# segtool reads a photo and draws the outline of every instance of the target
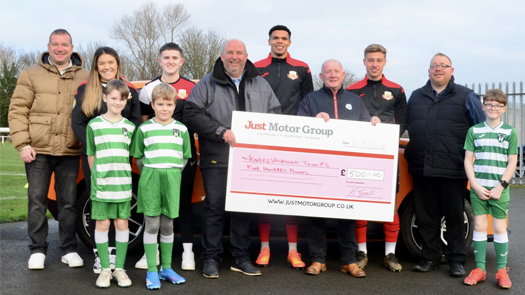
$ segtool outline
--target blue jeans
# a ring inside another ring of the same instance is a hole
[[[204,262],[211,262],[217,265],[223,260],[220,256],[223,252],[221,240],[225,224],[225,202],[227,179],[227,168],[207,168],[202,170],[203,182],[206,195],[202,208],[202,239],[203,251],[200,256]],[[233,263],[239,264],[250,260],[248,249],[250,244],[249,228],[252,215],[248,213],[230,212],[231,223],[230,236],[230,252],[232,256]]]
[[[309,217],[308,219],[307,238],[310,255],[312,258],[312,262],[326,263],[327,248],[326,239],[326,229],[325,218],[319,218]],[[355,234],[356,222],[355,220],[338,219],[338,225],[337,238],[339,245],[342,265],[347,265],[352,263],[356,263],[357,243]]]
[[[29,185],[28,192],[28,235],[32,242],[29,246],[31,254],[38,253],[46,254],[48,246],[47,240],[48,230],[48,224],[46,216],[47,204],[47,198],[52,172],[55,172],[55,188],[57,197],[59,230],[62,256],[72,252],[76,252],[77,243],[76,236],[76,220],[77,214],[76,209],[77,187],[76,183],[79,167],[79,156],[54,156],[37,154],[36,158],[33,162],[25,164],[26,172]]]

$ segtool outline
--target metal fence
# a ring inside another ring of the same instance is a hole
[[[493,83],[490,85],[486,82],[483,88],[481,82],[477,86],[473,84],[470,86],[466,84],[465,86],[475,91],[480,97],[484,96],[487,90],[496,88],[501,90],[508,96],[507,110],[502,119],[506,123],[511,125],[517,130],[518,136],[518,145],[519,149],[518,158],[518,166],[512,180],[512,183],[517,184],[525,184],[525,163],[524,159],[525,155],[525,123],[524,119],[525,115],[525,100],[524,81],[518,83],[514,82],[512,84],[508,83],[498,83],[500,84]]]

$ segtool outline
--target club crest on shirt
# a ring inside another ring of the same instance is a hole
[[[177,96],[184,99],[185,98],[188,96],[186,90],[184,89],[179,89],[178,92]]]
[[[389,100],[393,99],[394,98],[391,92],[389,91],[385,91],[383,95],[382,96],[384,99]]]
[[[346,104],[345,106],[348,110],[352,110],[352,105],[350,104]]]
[[[173,134],[175,137],[179,137],[179,133],[180,131],[178,129],[174,128],[173,130]]]
[[[505,134],[498,134],[498,142],[503,142],[505,140],[506,136]]]
[[[288,75],[286,76],[292,80],[294,80],[298,79],[298,76],[296,71],[289,71]]]
[[[123,126],[122,131],[123,135],[127,137],[128,135],[128,130],[124,127]]]

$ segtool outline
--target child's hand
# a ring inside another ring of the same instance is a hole
[[[499,200],[501,196],[502,192],[504,189],[501,185],[497,185],[496,187],[491,190],[490,191],[490,198],[497,200]]]
[[[479,198],[482,200],[489,200],[490,198],[490,191],[484,187],[478,184],[471,184],[471,189],[475,189],[474,190]]]

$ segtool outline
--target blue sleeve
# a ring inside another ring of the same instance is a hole
[[[467,115],[467,116],[472,127],[473,126],[486,120],[485,114],[482,109],[482,106],[480,97],[473,91],[469,93],[466,103]]]
[[[312,116],[310,113],[310,101],[308,93],[301,101],[298,109],[297,114],[299,116]],[[315,116],[316,114],[312,115]]]

